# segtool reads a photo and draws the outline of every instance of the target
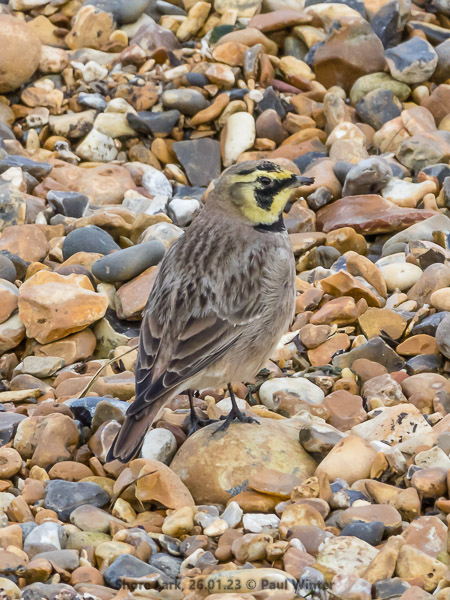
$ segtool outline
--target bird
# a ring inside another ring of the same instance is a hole
[[[248,382],[262,369],[282,335],[288,330],[294,316],[296,288],[295,283],[295,261],[282,214],[294,188],[313,183],[313,179],[297,175],[279,164],[268,160],[240,162],[226,169],[216,181],[202,209],[184,233],[169,248],[162,261],[143,314],[135,371],[136,389],[135,399],[128,408],[124,422],[108,452],[107,461],[118,460],[127,464],[139,451],[147,431],[162,409],[173,397],[187,390],[191,409],[191,421],[195,429],[198,423],[193,404],[192,390],[228,386],[232,408],[220,429],[225,430],[232,421],[250,422],[255,421],[239,410],[230,382]]]

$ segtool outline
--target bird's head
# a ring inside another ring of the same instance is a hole
[[[237,164],[227,169],[222,175],[215,186],[214,193],[221,203],[228,201],[239,211],[246,221],[250,221],[254,225],[271,225],[278,221],[290,197],[293,188],[313,183],[313,179],[296,175],[278,164],[267,160],[248,161]]]

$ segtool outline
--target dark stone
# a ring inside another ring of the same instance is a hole
[[[196,140],[175,142],[173,145],[173,150],[186,173],[190,182],[194,186],[208,186],[210,182],[220,176],[221,168],[220,142],[218,141],[206,138]]]
[[[443,187],[443,192],[444,206],[449,209],[450,205],[450,177],[446,177],[444,180]]]
[[[137,337],[140,331],[140,323],[133,323],[129,321],[123,320],[118,317],[115,311],[110,308],[108,308],[104,318],[106,318],[115,332],[122,334],[130,338]]]
[[[385,366],[389,373],[400,370],[404,367],[405,363],[403,359],[388,345],[379,337],[373,337],[368,342],[345,353],[334,357],[332,360],[333,365],[342,369],[345,367],[351,368],[354,361],[362,357]]]
[[[394,577],[389,579],[380,580],[373,584],[373,591],[372,598],[375,600],[386,600],[390,599],[399,598],[407,591],[410,586],[410,584],[402,580],[398,577]]]
[[[352,505],[359,500],[370,501],[368,497],[364,494],[361,492],[355,490],[349,489],[344,490],[344,491],[349,500],[350,507]]]
[[[82,265],[73,264],[75,265],[70,265],[62,266],[56,269],[55,268],[55,272],[66,276],[72,274],[72,273],[84,275],[89,279],[95,290],[96,286],[96,282],[91,272],[85,267]]]
[[[18,424],[27,417],[21,414],[9,412],[0,412],[0,446],[3,446],[9,442],[14,437]]]
[[[85,210],[89,204],[89,200],[88,196],[77,192],[69,191],[60,191],[50,190],[47,195],[47,199],[50,205],[54,208],[56,213],[59,214],[70,217],[79,218],[83,216]]]
[[[14,140],[15,136],[13,132],[6,124],[2,123],[0,123],[0,142],[3,140],[10,140],[10,139]]]
[[[163,582],[168,582],[167,578],[164,573],[155,567],[150,565],[131,555],[127,554],[122,554],[109,566],[103,574],[104,578],[106,584],[114,589],[121,589],[121,577],[130,577],[135,578],[153,574],[160,575]]]
[[[385,48],[389,48],[398,44],[401,40],[401,32],[399,29],[399,22],[400,18],[399,9],[399,2],[395,0],[383,6],[379,10],[371,19],[370,24],[373,30],[381,40]]]
[[[293,56],[300,60],[304,60],[308,52],[308,47],[303,40],[291,35],[285,37],[283,45],[283,54]]]
[[[337,258],[337,260],[329,267],[333,270],[331,271],[337,272],[341,270],[347,270],[347,260],[345,256],[342,255]]]
[[[409,376],[428,372],[436,373],[440,372],[443,362],[442,356],[437,354],[428,354],[424,355],[419,355],[414,357],[407,361],[405,365],[406,371]]]
[[[435,337],[437,328],[443,319],[450,314],[450,313],[446,311],[441,311],[443,312],[438,312],[425,318],[412,328],[411,335],[427,334]]]
[[[207,551],[202,554],[201,555],[196,563],[196,568],[198,568],[202,571],[206,568],[215,565],[219,562],[211,551]]]
[[[108,494],[97,484],[90,482],[70,482],[56,479],[48,482],[46,486],[44,503],[46,508],[56,511],[59,518],[63,521],[68,521],[73,510],[78,507],[87,504],[98,507],[102,507],[109,502],[110,498]]]
[[[293,161],[299,169],[301,173],[302,173],[317,160],[322,158],[326,158],[328,156],[326,152],[321,152],[311,151],[313,152],[308,152],[295,159]]]
[[[368,124],[376,130],[378,130],[387,122],[399,116],[403,109],[401,103],[391,90],[376,89],[364,96],[356,105],[356,113],[363,122]]]
[[[234,26],[225,24],[226,25],[219,25],[213,28],[211,35],[209,40],[211,45],[216,44],[219,39],[225,35],[234,31]]]
[[[194,186],[187,186],[179,184],[174,186],[174,190],[173,199],[178,198],[187,198],[191,199],[194,198],[201,201],[204,193],[205,193],[206,189],[205,187]]]
[[[349,172],[355,165],[352,163],[345,161],[337,161],[333,166],[333,171],[335,175],[338,179],[342,186],[344,185],[346,177]]]
[[[333,198],[331,191],[326,187],[323,186],[319,187],[311,194],[306,198],[309,208],[315,211],[331,202]]]
[[[10,252],[6,250],[0,250],[0,257],[6,257],[13,265],[15,269],[16,273],[16,278],[23,281],[25,278],[27,269],[30,263],[24,260],[17,255]]]
[[[440,186],[442,186],[446,178],[450,176],[450,165],[443,163],[439,163],[424,167],[418,174],[419,177],[421,172],[425,174],[425,175],[430,176],[437,178]],[[449,43],[450,46],[450,40]]]
[[[236,89],[231,89],[228,93],[230,100],[230,101],[237,100],[241,100],[248,94],[249,90],[245,88],[234,88]]]
[[[162,94],[161,99],[163,105],[166,108],[179,111],[185,115],[192,116],[198,112],[206,108],[209,104],[205,97],[197,89],[183,88],[178,89],[168,89]]]
[[[22,530],[22,535],[24,540],[32,531],[38,527],[39,526],[35,523],[31,521],[23,523],[19,523],[20,526]]]
[[[319,266],[327,269],[330,268],[341,255],[339,251],[335,248],[331,246],[319,246],[311,249],[309,253],[308,259],[306,265],[306,269],[313,269]]]
[[[443,250],[441,252],[433,248],[421,254],[418,258],[419,265],[422,270],[424,270],[430,266],[437,263],[445,263],[446,257]]]
[[[342,479],[337,479],[330,483],[330,488],[333,494],[335,494],[343,490],[345,490],[349,488],[347,482]]]
[[[158,264],[162,259],[165,253],[165,249],[161,242],[153,240],[145,243],[136,245],[110,254],[96,261],[92,266],[92,272],[95,277],[104,282],[112,283],[128,281],[139,275],[148,268]]]
[[[448,312],[445,313],[446,316],[439,325],[436,332],[436,341],[439,351],[448,359],[450,359],[450,317]]]
[[[51,164],[44,162],[38,162],[24,156],[18,155],[8,155],[0,160],[0,174],[12,167],[20,167],[25,172],[30,174],[38,180],[41,180],[50,174],[53,168]]]
[[[438,61],[437,66],[433,75],[433,81],[439,84],[444,83],[450,78],[450,40],[447,40],[435,47],[435,50],[438,56]]]
[[[182,8],[171,3],[163,0],[156,0],[156,7],[161,14],[164,15],[187,16],[187,12]]]
[[[372,157],[361,161],[350,169],[347,174],[342,192],[342,197],[366,194],[378,194],[392,178],[392,171],[390,166],[384,159],[376,157]]]
[[[149,561],[149,565],[156,567],[160,571],[164,573],[170,581],[174,582],[179,575],[182,562],[182,559],[163,553],[157,553],[152,555]]]
[[[82,251],[86,252],[99,253],[106,255],[116,250],[121,250],[109,233],[94,225],[89,225],[71,231],[66,237],[63,243],[62,249],[64,261],[76,253]]]
[[[27,191],[28,194],[32,194],[32,193],[34,189],[39,183],[39,181],[33,176],[29,173],[25,171],[23,173],[23,178],[26,185]]]
[[[394,158],[389,154],[387,155],[380,155],[380,157],[388,163],[392,171],[393,177],[397,178],[402,179],[411,175],[410,171],[406,167],[402,165]]]
[[[209,80],[204,74],[200,73],[189,73],[185,75],[185,79],[189,85],[191,85],[197,87],[203,87],[210,84]]]
[[[11,260],[4,255],[0,254],[0,279],[4,279],[13,283],[17,280],[16,269],[14,265]]]
[[[115,398],[103,397],[87,397],[71,399],[64,401],[64,404],[68,406],[76,419],[80,421],[84,426],[90,427],[96,415],[98,407],[101,403],[108,403],[116,410],[120,410],[124,415],[128,406],[126,403]]]
[[[92,5],[102,11],[112,14],[114,20],[120,24],[125,23],[133,23],[142,15],[148,4],[149,0],[128,0],[124,3],[123,0],[85,0],[84,5]]]
[[[21,596],[22,600],[59,600],[63,598],[65,600],[77,600],[81,597],[72,586],[63,583],[53,584],[46,584],[39,582],[35,582],[21,589]]]
[[[130,126],[141,134],[147,135],[161,133],[169,134],[173,129],[177,122],[180,116],[180,112],[177,110],[169,110],[160,112],[141,111],[136,114],[131,113],[127,113],[127,120]]]
[[[383,522],[374,521],[369,523],[363,522],[354,522],[347,525],[343,528],[340,534],[342,536],[352,536],[360,539],[374,546],[380,544],[384,531],[384,526]]]
[[[278,95],[274,90],[272,86],[270,86],[265,90],[263,99],[256,106],[258,113],[260,114],[266,110],[271,109],[275,110],[281,119],[286,115],[286,111]]]

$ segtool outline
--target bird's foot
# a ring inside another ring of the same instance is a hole
[[[190,425],[189,430],[187,436],[189,437],[195,433],[195,432],[204,427],[211,424],[219,422],[217,420],[213,419],[203,419],[199,418],[195,412],[195,417],[191,415],[190,421]]]
[[[247,416],[241,411],[232,409],[227,416],[221,416],[220,419],[224,421],[222,425],[216,429],[213,433],[213,435],[217,433],[222,431],[226,431],[230,425],[233,421],[237,421],[243,423],[253,423],[260,424],[258,420],[253,418],[254,417]]]

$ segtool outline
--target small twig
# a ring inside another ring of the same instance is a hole
[[[106,363],[100,367],[82,391],[79,396],[80,399],[86,396],[86,395],[93,385],[103,370],[104,369],[111,364],[119,360],[124,356],[133,351],[137,349],[138,345],[130,348],[118,356],[111,359]]]

